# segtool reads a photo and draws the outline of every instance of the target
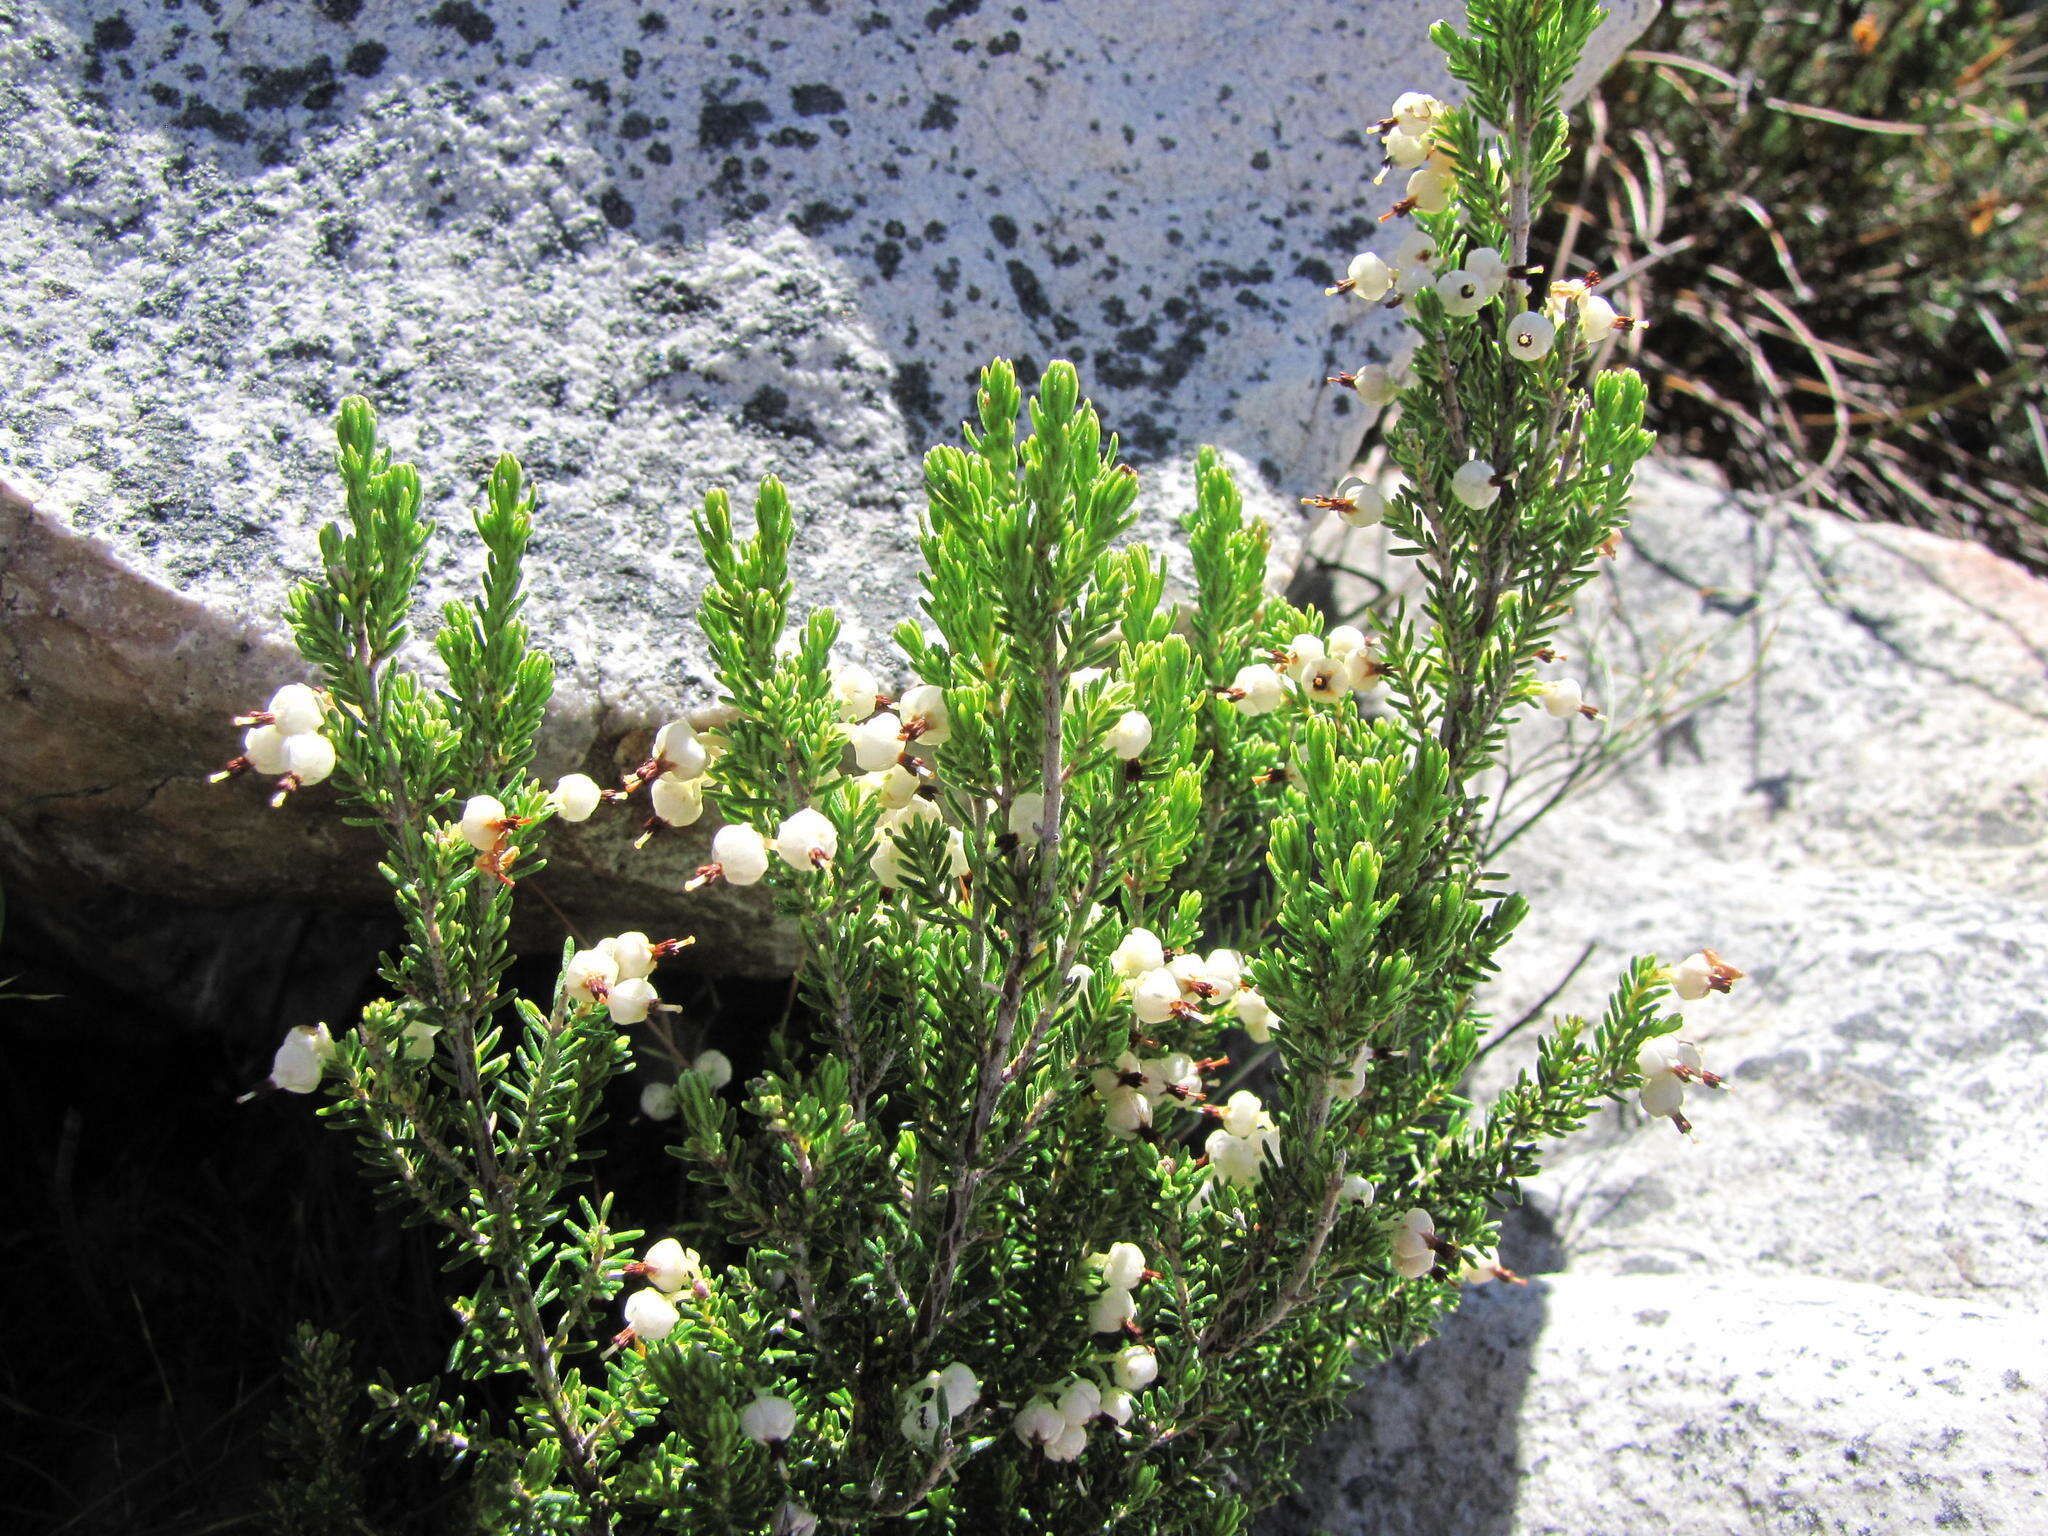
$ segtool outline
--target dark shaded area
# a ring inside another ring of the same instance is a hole
[[[460,1276],[442,1277],[433,1236],[379,1206],[348,1137],[319,1119],[320,1098],[278,1094],[234,1102],[264,1075],[284,1026],[308,1018],[348,1019],[377,986],[366,970],[392,925],[279,907],[222,912],[111,901],[100,916],[128,941],[121,963],[69,968],[17,891],[0,944],[0,993],[56,994],[50,1000],[0,999],[0,1266],[0,1531],[99,1536],[277,1529],[267,1514],[275,1462],[267,1431],[283,1412],[282,1364],[295,1325],[309,1319],[350,1341],[356,1374],[412,1382],[436,1373],[451,1337],[445,1304]],[[663,1151],[662,1129],[637,1119],[638,1073],[613,1083],[595,1184],[618,1193],[623,1219],[654,1228],[677,1228],[685,1212],[684,1166]],[[365,1513],[376,1536],[434,1536],[468,1530],[462,1487],[391,1437],[350,1437],[371,1496]],[[683,1007],[692,1050],[708,1023],[743,1075],[760,1069],[760,1020],[780,1017],[787,983],[710,984],[677,976],[665,988]],[[517,964],[516,987],[543,996],[553,983],[552,955]],[[132,958],[153,946],[154,966]]]

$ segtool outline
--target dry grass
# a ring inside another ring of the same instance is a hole
[[[1624,341],[1653,382],[1653,421],[1668,447],[1718,460],[1739,485],[1794,494],[1849,513],[1977,538],[2048,571],[2048,425],[2044,425],[2043,363],[2048,361],[2048,142],[2042,138],[2048,28],[2041,12],[2009,20],[1991,0],[1738,5],[1682,0],[1662,16],[1582,113],[1580,162],[1560,183],[1565,225],[1557,265],[1599,270],[1617,307],[1650,320]]]

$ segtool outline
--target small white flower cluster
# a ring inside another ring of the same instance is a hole
[[[649,1081],[642,1089],[639,1098],[640,1113],[651,1121],[661,1122],[673,1119],[679,1111],[676,1085],[666,1081]],[[712,1049],[701,1053],[683,1069],[704,1077],[714,1092],[726,1087],[734,1077],[732,1063],[725,1053]]]
[[[972,1409],[980,1401],[981,1385],[971,1368],[959,1361],[942,1369],[929,1372],[923,1381],[906,1390],[899,1425],[903,1434],[911,1443],[928,1448],[935,1444],[943,1428]]]
[[[1557,326],[1564,325],[1568,317],[1575,318],[1578,338],[1587,345],[1596,345],[1617,331],[1628,332],[1640,323],[1635,317],[1618,314],[1608,300],[1592,290],[1592,281],[1588,279],[1559,281],[1550,285],[1545,310],[1549,320]]]
[[[1097,1364],[1108,1366],[1109,1384],[1077,1374],[1029,1399],[1017,1412],[1012,1429],[1021,1441],[1040,1450],[1050,1462],[1071,1462],[1086,1450],[1088,1425],[1099,1416],[1121,1428],[1128,1423],[1135,1409],[1134,1396],[1157,1380],[1159,1366],[1155,1351],[1141,1343],[1124,1343]],[[1136,1244],[1119,1241],[1086,1261],[1102,1280],[1102,1288],[1089,1300],[1088,1321],[1092,1334],[1122,1336],[1136,1332],[1134,1289],[1149,1274],[1143,1252]]]
[[[680,1313],[673,1299],[687,1287],[701,1300],[710,1294],[702,1269],[700,1257],[695,1250],[685,1248],[674,1238],[664,1238],[651,1246],[641,1260],[624,1266],[624,1275],[643,1277],[648,1284],[629,1295],[623,1306],[624,1319],[632,1335],[649,1344],[666,1339],[680,1323]]]
[[[1714,1090],[1726,1086],[1722,1077],[1706,1069],[1698,1045],[1666,1034],[1646,1042],[1639,1053],[1636,1069],[1643,1080],[1638,1099],[1648,1114],[1671,1119],[1681,1134],[1690,1134],[1692,1124],[1682,1112],[1686,1088],[1694,1084]],[[1713,993],[1726,993],[1745,975],[1710,949],[1701,949],[1667,970],[1665,977],[1681,1001],[1698,1001]]]
[[[1204,1086],[1198,1065],[1189,1054],[1175,1052],[1142,1061],[1128,1049],[1120,1054],[1112,1066],[1093,1069],[1092,1081],[1100,1101],[1106,1128],[1115,1136],[1127,1139],[1153,1125],[1155,1108],[1168,1097],[1189,1104],[1200,1102]]]
[[[1428,1275],[1436,1268],[1440,1257],[1463,1262],[1455,1246],[1437,1236],[1434,1221],[1429,1211],[1413,1207],[1402,1216],[1392,1244],[1393,1265],[1397,1273],[1404,1278],[1415,1279]]]
[[[871,671],[857,663],[841,663],[833,668],[831,686],[840,708],[842,727],[852,747],[856,763],[864,773],[882,772],[900,765],[907,750],[914,746],[933,749],[943,746],[951,737],[951,726],[943,689],[930,683],[908,687],[892,707],[882,707],[885,700]]]
[[[634,931],[601,940],[595,947],[573,953],[563,972],[562,985],[572,1000],[604,1004],[614,1023],[622,1025],[643,1022],[660,1001],[650,979],[654,967],[664,958],[684,947],[688,941],[650,941],[644,933]]]
[[[1220,1110],[1211,1109],[1221,1122],[1203,1143],[1211,1178],[1230,1185],[1250,1185],[1256,1182],[1268,1157],[1277,1165],[1280,1161],[1278,1128],[1255,1094],[1242,1089],[1232,1094]]]
[[[242,753],[210,777],[216,783],[247,770],[278,779],[271,806],[281,806],[292,791],[318,784],[331,776],[337,761],[333,743],[321,733],[326,705],[321,693],[304,684],[288,684],[276,691],[265,709],[236,717],[233,723],[246,727]]]
[[[1305,633],[1294,636],[1285,648],[1271,652],[1270,660],[1242,666],[1222,695],[1242,715],[1253,717],[1271,713],[1296,696],[1333,704],[1355,692],[1371,698],[1377,695],[1385,671],[1372,653],[1372,640],[1354,625],[1339,625],[1324,636]],[[1363,481],[1348,480],[1339,486],[1337,497],[1307,499],[1335,509],[1342,516],[1364,496]]]
[[[700,736],[689,720],[676,719],[661,727],[654,737],[649,757],[626,781],[625,793],[644,783],[648,789],[650,808],[655,821],[673,827],[691,826],[702,817],[705,790],[716,743]],[[653,831],[651,824],[641,841]]]

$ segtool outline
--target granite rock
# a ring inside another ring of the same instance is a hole
[[[2022,1536],[2048,1528],[2048,1339],[2032,1313],[1821,1278],[1566,1275],[1476,1291],[1436,1340],[1378,1373],[1355,1422],[1325,1442],[1302,1469],[1302,1490],[1265,1518],[1269,1536],[1666,1536],[1895,1536],[1943,1529]]]
[[[1268,1531],[1483,1535],[2045,1529],[2042,1297],[2048,1214],[2035,1121],[2048,1055],[2048,970],[2039,939],[2048,916],[2048,587],[1972,545],[1732,496],[1699,466],[1646,466],[1625,551],[1583,603],[1568,662],[1625,735],[1646,719],[1641,751],[1518,837],[1495,862],[1533,902],[1492,999],[1501,1019],[1598,1010],[1604,987],[1634,953],[1679,957],[1706,943],[1749,973],[1731,994],[1686,1005],[1686,1027],[1730,1089],[1689,1095],[1693,1140],[1626,1105],[1552,1150],[1523,1207],[1506,1213],[1503,1256],[1540,1283],[1474,1293],[1437,1342],[1375,1374],[1308,1466],[1305,1496],[1273,1515]],[[1558,723],[1538,717],[1518,734],[1519,795],[1556,781]],[[1482,1064],[1480,1098],[1529,1059],[1525,1031]]]
[[[224,829],[189,780],[224,754],[221,720],[294,671],[276,617],[335,502],[327,419],[345,392],[373,398],[399,451],[421,463],[432,511],[459,530],[496,453],[516,451],[543,490],[533,613],[563,665],[545,769],[601,765],[630,732],[708,694],[687,513],[708,488],[781,473],[806,519],[798,588],[840,607],[851,650],[876,654],[912,601],[917,452],[953,429],[986,357],[1072,358],[1149,481],[1147,533],[1182,511],[1192,443],[1220,443],[1285,551],[1299,544],[1298,493],[1325,486],[1364,425],[1324,374],[1387,348],[1391,318],[1319,292],[1387,203],[1359,129],[1399,89],[1443,83],[1425,34],[1436,0],[1315,1],[1284,18],[1123,2],[1086,7],[751,5],[714,13],[543,0],[118,7],[46,0],[22,7],[0,42],[9,155],[0,164],[0,333],[15,367],[0,408],[0,575],[10,628],[8,717],[0,725],[0,856],[21,889],[105,883],[174,900],[377,901],[374,882],[337,834],[294,819]],[[554,896],[590,924],[675,922],[672,874],[696,860],[693,844],[625,873],[603,835],[558,850]],[[709,913],[700,954],[744,971],[786,966],[786,942],[748,909]],[[1648,20],[1653,0],[1629,0],[1599,39],[1584,82]],[[431,594],[460,589],[477,552],[458,537],[436,547]]]

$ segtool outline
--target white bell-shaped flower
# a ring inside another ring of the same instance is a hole
[[[1035,790],[1018,794],[1013,800],[1006,819],[1009,831],[1018,838],[1020,845],[1027,848],[1036,846],[1042,838],[1046,807],[1045,796]]]
[[[1142,1391],[1157,1379],[1159,1367],[1156,1354],[1149,1346],[1132,1344],[1117,1352],[1111,1363],[1113,1378],[1117,1386],[1128,1392]]]
[[[656,734],[651,749],[652,758],[663,765],[663,770],[686,780],[702,775],[709,763],[708,750],[688,720],[677,720],[664,725]]]
[[[491,795],[476,795],[466,801],[459,823],[460,836],[472,847],[482,851],[489,851],[495,846],[502,833],[507,814],[501,801]]]
[[[1161,941],[1151,929],[1140,927],[1129,931],[1110,954],[1110,965],[1115,974],[1126,981],[1134,980],[1165,965],[1166,959]]]
[[[778,1444],[789,1439],[795,1430],[797,1419],[795,1406],[787,1398],[761,1393],[742,1410],[740,1416],[742,1431],[750,1439],[762,1445]]]
[[[323,722],[325,710],[320,694],[307,684],[286,684],[273,694],[267,706],[271,721],[281,735],[288,737],[317,731]]]
[[[1433,1219],[1425,1209],[1413,1208],[1404,1214],[1393,1241],[1393,1259],[1396,1272],[1405,1278],[1413,1279],[1428,1275],[1437,1263],[1434,1245],[1435,1229]]]
[[[884,711],[850,728],[850,740],[857,765],[865,772],[877,772],[897,764],[903,752],[902,719],[893,711]]]
[[[1145,1272],[1145,1257],[1139,1245],[1128,1242],[1112,1243],[1105,1252],[1093,1256],[1091,1262],[1099,1271],[1106,1286],[1128,1290],[1137,1287]]]
[[[285,736],[283,743],[284,772],[302,787],[310,787],[324,781],[332,774],[337,762],[335,746],[326,736],[314,733]]]
[[[1110,749],[1118,758],[1128,761],[1138,758],[1150,744],[1153,736],[1153,727],[1148,717],[1141,711],[1130,710],[1121,715],[1111,726],[1105,739]]]
[[[588,820],[602,801],[602,790],[589,775],[578,772],[565,775],[558,780],[549,797],[556,814],[562,820],[573,823],[580,823]]]
[[[1231,688],[1233,706],[1242,716],[1255,717],[1271,713],[1284,703],[1288,692],[1288,681],[1276,668],[1264,663],[1255,663],[1241,667],[1234,677]]]
[[[856,662],[843,662],[833,666],[830,675],[830,687],[842,721],[854,722],[864,719],[875,711],[880,693],[879,685],[873,673],[866,667]]]
[[[674,1303],[660,1290],[650,1286],[636,1290],[626,1300],[623,1310],[626,1323],[641,1341],[652,1343],[665,1339],[680,1323],[680,1314]]]
[[[619,980],[609,987],[605,1001],[610,1018],[614,1024],[624,1025],[643,1022],[658,1001],[658,996],[651,982],[645,976]]]
[[[1394,280],[1394,270],[1382,257],[1370,252],[1364,252],[1353,257],[1347,267],[1346,279],[1351,285],[1350,291],[1362,300],[1372,302],[1383,298],[1391,288]]]
[[[731,823],[717,829],[711,844],[711,858],[727,881],[736,886],[747,886],[759,882],[768,871],[770,856],[767,841],[758,830],[741,823]]]
[[[806,874],[830,862],[838,851],[838,831],[829,818],[814,808],[807,807],[794,813],[784,821],[778,830],[774,847],[778,856],[793,869]]]
[[[1092,1298],[1089,1306],[1088,1321],[1090,1331],[1097,1334],[1119,1333],[1136,1319],[1136,1304],[1131,1292],[1123,1287],[1109,1286]]]
[[[921,746],[935,748],[942,746],[950,739],[950,719],[943,690],[936,685],[918,684],[906,690],[898,701],[896,712],[906,730],[916,730],[915,740]]]
[[[1508,325],[1508,349],[1512,357],[1522,361],[1536,361],[1548,355],[1553,350],[1556,334],[1555,325],[1546,317],[1533,311],[1525,311],[1511,318]]]
[[[701,1259],[696,1251],[685,1247],[673,1238],[663,1238],[649,1247],[642,1259],[646,1281],[662,1292],[673,1295],[702,1278]]]
[[[618,979],[618,964],[613,955],[599,948],[575,952],[565,966],[563,977],[564,988],[573,999],[586,1002],[597,1001]]]
[[[1462,465],[1452,474],[1450,491],[1459,502],[1472,509],[1483,509],[1492,505],[1499,497],[1501,488],[1496,482],[1497,472],[1491,463],[1483,459],[1473,458]]]
[[[287,1032],[274,1054],[268,1081],[275,1089],[296,1094],[310,1094],[318,1086],[327,1064],[335,1055],[335,1045],[325,1023],[312,1026],[296,1026]]]
[[[1492,296],[1482,281],[1468,270],[1460,268],[1447,272],[1438,278],[1434,286],[1445,312],[1454,317],[1467,317],[1477,314],[1489,301]]]
[[[704,777],[681,778],[672,773],[659,775],[650,786],[650,804],[654,815],[665,823],[677,827],[692,825],[701,818],[704,805]]]

